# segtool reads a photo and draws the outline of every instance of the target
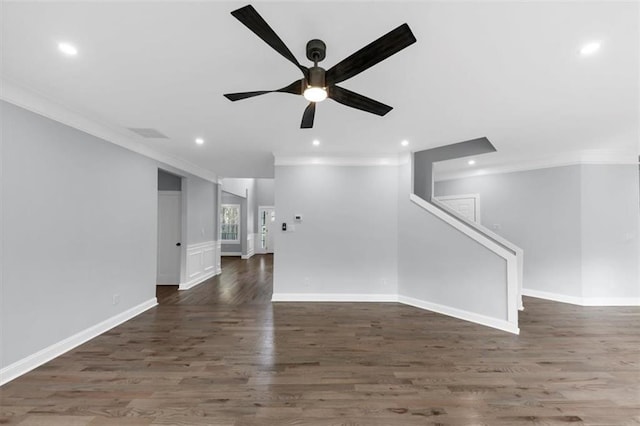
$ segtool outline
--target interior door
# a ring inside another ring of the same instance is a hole
[[[443,203],[466,219],[480,224],[479,195],[477,194],[466,194],[464,195],[456,195],[437,197],[436,198]]]
[[[274,237],[276,229],[275,224],[275,207],[263,206],[259,208],[260,242],[260,252],[265,253],[274,253]]]
[[[180,283],[180,277],[181,239],[181,213],[182,209],[181,202],[181,193],[172,191],[162,191],[158,193],[158,248],[157,271],[157,285],[175,285]]]

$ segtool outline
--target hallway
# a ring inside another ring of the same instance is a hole
[[[636,308],[587,308],[526,298],[520,337],[404,305],[388,303],[270,303],[273,256],[259,255],[246,260],[223,258],[223,274],[185,292],[171,287],[158,288],[158,306],[2,387],[0,424],[41,425],[226,425],[230,426],[297,425],[489,425],[549,424],[631,425],[640,423],[639,350],[640,311]]]

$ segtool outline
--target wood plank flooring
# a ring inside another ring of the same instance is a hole
[[[270,303],[273,257],[263,254],[246,261],[235,258],[223,258],[223,274],[187,292],[165,287],[158,288],[159,306],[0,388],[0,424],[85,426],[110,425],[214,425],[241,426],[274,425],[408,425],[640,425],[640,308],[587,308],[527,298],[520,322],[521,333],[519,337],[408,306],[389,303]]]

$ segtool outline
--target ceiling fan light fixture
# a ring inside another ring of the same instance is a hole
[[[321,102],[327,98],[327,92],[325,88],[321,87],[308,86],[305,90],[303,94],[304,98],[311,102]]]

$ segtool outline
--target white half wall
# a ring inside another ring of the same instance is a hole
[[[409,200],[411,185],[411,168],[409,164],[399,167],[399,193],[408,195],[398,197],[399,213],[398,224],[398,291],[401,301],[448,315],[517,333],[517,301],[514,294],[509,295],[507,281],[507,261],[481,244]],[[517,286],[511,290],[517,293]],[[509,319],[509,311],[513,317]]]

